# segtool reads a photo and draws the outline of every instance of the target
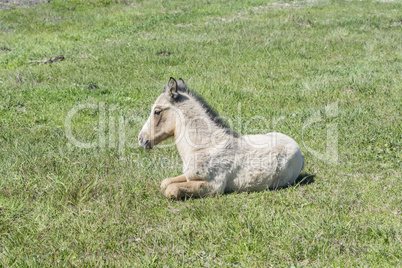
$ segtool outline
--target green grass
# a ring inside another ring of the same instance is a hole
[[[90,1],[55,1],[35,7],[0,11],[0,267],[21,266],[86,265],[176,267],[202,266],[347,267],[397,267],[402,265],[401,107],[402,71],[401,1],[299,1],[295,2],[237,1]],[[136,145],[138,132],[145,121],[153,102],[170,76],[183,78],[191,88],[197,91],[242,134],[264,133],[275,130],[291,136],[300,144],[306,160],[304,172],[315,176],[312,183],[280,190],[246,194],[231,194],[209,198],[172,201],[164,199],[158,188],[162,179],[181,174],[181,163],[176,149],[169,145],[146,152]],[[67,139],[65,122],[68,112],[80,104],[93,104],[99,108],[79,112],[72,120],[72,131],[78,140],[97,144],[104,136],[106,147],[78,148]],[[337,162],[319,159],[311,151],[325,152],[328,128],[337,130]],[[64,54],[65,61],[42,65],[37,60],[47,59]],[[106,116],[103,137],[99,117]],[[322,119],[308,126],[307,122],[313,117]],[[90,84],[96,84],[98,88],[87,89]]]

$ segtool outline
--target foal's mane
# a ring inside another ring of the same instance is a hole
[[[240,135],[234,131],[222,118],[215,109],[210,106],[201,95],[194,91],[187,88],[178,87],[178,90],[183,93],[186,93],[196,101],[199,103],[206,113],[211,120],[219,127],[225,131],[225,133],[233,136],[237,137]]]

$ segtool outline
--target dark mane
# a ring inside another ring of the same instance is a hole
[[[203,107],[206,112],[208,116],[216,125],[225,130],[226,133],[234,136],[237,137],[240,135],[234,131],[220,116],[217,111],[213,108],[205,101],[203,97],[194,91],[187,89],[181,89],[180,92],[185,92],[192,97]]]
[[[233,130],[220,116],[203,98],[203,97],[194,91],[188,89],[188,88],[182,79],[180,77],[178,82],[171,77],[176,83],[176,87],[177,91],[181,93],[186,93],[184,94],[180,94],[175,98],[171,98],[171,102],[175,103],[182,102],[188,100],[188,98],[185,94],[193,98],[201,105],[206,112],[208,116],[211,120],[213,122],[219,127],[225,131],[225,133],[236,137],[241,136]],[[163,90],[164,94],[168,89],[168,85],[166,85]]]

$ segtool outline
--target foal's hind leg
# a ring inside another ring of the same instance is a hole
[[[203,181],[199,180],[197,181],[193,181],[178,183],[173,183],[169,185],[168,186],[165,192],[165,197],[168,198],[175,199],[179,199],[186,196],[191,197],[201,197],[206,196],[209,192],[210,190],[208,186],[206,181]]]
[[[175,177],[171,178],[167,178],[163,180],[161,184],[161,188],[162,190],[166,188],[169,185],[173,183],[175,183],[186,182],[187,180],[185,176],[183,175],[182,175]]]

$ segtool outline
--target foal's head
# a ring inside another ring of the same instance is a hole
[[[175,103],[179,102],[184,96],[179,93],[187,90],[184,82],[181,78],[177,81],[171,77],[160,96],[156,100],[153,106],[149,117],[139,134],[138,141],[139,139],[139,145],[147,149],[151,149],[155,145],[164,140],[174,135],[175,128],[180,115],[178,110],[175,107]]]

